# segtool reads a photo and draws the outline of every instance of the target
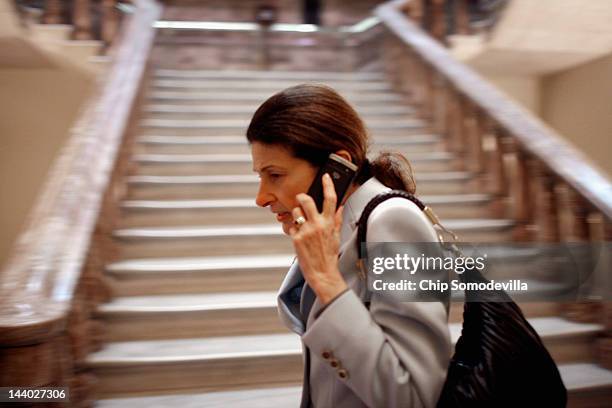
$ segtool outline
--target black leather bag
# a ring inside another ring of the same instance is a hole
[[[450,362],[447,376],[437,407],[564,407],[567,403],[567,392],[557,367],[538,334],[525,318],[519,306],[502,290],[479,291],[476,298],[476,293],[465,290],[462,333],[455,347],[455,352]],[[433,224],[442,226],[433,212],[414,196],[404,191],[394,190],[374,197],[362,212],[358,225],[358,249],[359,258],[363,264],[362,244],[366,242],[367,220],[373,209],[388,198],[401,197],[412,201],[426,214]],[[475,269],[460,275],[463,282],[489,282]]]

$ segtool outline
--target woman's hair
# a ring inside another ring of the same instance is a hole
[[[288,88],[267,99],[257,110],[252,118],[246,134],[249,143],[258,142],[265,144],[284,146],[293,156],[306,160],[316,167],[323,165],[330,153],[340,150],[348,150],[353,162],[361,169],[356,180],[362,184],[369,176],[374,176],[388,187],[414,193],[416,188],[410,163],[400,152],[382,151],[372,162],[368,162],[366,155],[369,147],[368,133],[360,117],[347,101],[331,88],[323,85],[302,84]]]

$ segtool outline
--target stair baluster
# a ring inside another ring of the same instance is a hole
[[[484,133],[483,124],[483,116],[473,103],[470,102],[467,106],[467,116],[465,124],[466,128],[467,138],[468,164],[467,162],[468,169],[481,180],[485,170],[485,160],[483,148],[483,137]]]
[[[89,40],[93,38],[92,31],[92,21],[90,11],[90,0],[75,0],[73,7],[73,21],[74,25],[73,38],[77,40]]]
[[[447,29],[446,24],[446,19],[445,0],[431,0],[427,3],[429,6],[430,11],[429,14],[429,31],[431,35],[441,43],[444,44],[446,43],[446,33]]]
[[[546,170],[541,163],[536,163],[534,180],[536,185],[535,199],[537,203],[537,213],[536,220],[538,224],[538,230],[537,241],[540,242],[552,243],[560,241],[559,214],[557,190],[556,188],[557,182],[556,178],[548,172]]]
[[[454,15],[455,33],[462,35],[469,35],[471,31],[470,26],[470,18],[468,4],[467,0],[454,0],[454,8],[455,6]]]
[[[62,24],[62,0],[45,0],[44,12],[42,20],[45,24]]]
[[[568,226],[566,235],[562,236],[562,241],[570,243],[586,243],[591,241],[591,230],[589,224],[589,217],[591,212],[590,205],[574,189],[568,188],[565,190],[564,202]],[[562,304],[562,313],[567,319],[578,322],[593,322],[597,320],[598,314],[601,304],[597,302],[589,301],[578,301],[580,302]]]
[[[515,240],[521,242],[528,242],[533,240],[533,207],[531,185],[530,164],[531,158],[519,149],[513,138],[506,141],[506,146],[512,157],[512,163],[514,167],[514,175],[511,179],[513,183],[512,194],[514,213],[514,219],[516,223],[513,235]]]
[[[102,20],[101,35],[102,39],[105,43],[108,46],[112,41],[115,37],[118,28],[119,20],[118,12],[115,6],[116,6],[117,0],[102,0]]]
[[[483,178],[483,186],[482,191],[491,194],[493,198],[490,208],[491,214],[500,217],[504,217],[508,216],[507,209],[509,202],[509,184],[507,179],[506,168],[504,164],[504,156],[502,146],[502,131],[492,124],[490,119],[485,118],[481,121],[485,134],[483,141],[483,149],[485,157],[485,174]]]

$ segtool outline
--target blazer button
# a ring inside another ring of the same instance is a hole
[[[325,360],[329,360],[331,358],[332,354],[331,352],[327,351],[323,351],[322,354],[322,358]]]
[[[337,370],[337,375],[338,373],[339,378],[343,379],[347,379],[349,375],[347,370],[343,368]]]
[[[336,368],[340,366],[339,361],[336,359],[331,359],[330,362],[331,367]]]

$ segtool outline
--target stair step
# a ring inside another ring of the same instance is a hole
[[[32,39],[38,42],[55,42],[57,43],[69,40],[71,32],[73,31],[73,26],[68,24],[34,24],[29,26],[29,29]]]
[[[121,252],[125,258],[144,257],[172,256],[225,255],[237,255],[285,253],[291,252],[292,246],[290,239],[283,233],[280,224],[250,224],[252,225],[185,226],[145,228],[128,228],[115,230],[113,236],[120,246]],[[446,227],[457,234],[463,242],[510,242],[512,229],[515,225],[513,220],[501,219],[448,219],[443,222]]]
[[[612,400],[612,371],[593,364],[584,363],[560,364],[559,370],[564,383],[568,391],[568,407],[572,408],[585,407],[599,408],[609,407]]]
[[[238,131],[246,129],[249,124],[249,120],[229,120],[207,119],[203,120],[189,119],[148,119],[141,121],[141,127],[147,128],[162,129],[213,129],[217,131],[221,129],[231,131]],[[372,120],[367,123],[369,130],[375,131],[381,129],[407,129],[420,128],[426,125],[423,121],[416,119],[399,119],[391,120],[387,119],[385,120]]]
[[[250,121],[230,120],[203,120],[183,119],[179,120],[157,119],[149,119],[141,121],[141,127],[147,132],[152,132],[163,135],[165,134],[170,135],[216,136],[220,134],[239,135],[245,134]],[[396,120],[382,119],[384,120],[371,121],[366,124],[371,133],[376,136],[380,135],[397,134],[409,134],[415,131],[422,131],[427,128],[423,121],[415,119],[400,119]]]
[[[194,105],[171,105],[154,104],[143,107],[144,117],[152,119],[191,119],[196,118],[201,119],[205,118],[224,119],[250,120],[255,111],[256,106],[250,105],[206,105],[202,106]],[[380,119],[394,117],[409,117],[415,115],[415,111],[411,108],[407,106],[390,106],[386,107],[374,106],[362,107],[358,112],[366,122],[370,119]]]
[[[135,408],[164,408],[172,406],[191,407],[224,408],[230,406],[234,408],[274,408],[299,407],[301,395],[301,387],[283,387],[195,394],[185,394],[100,400],[97,404],[100,408],[122,408],[128,406]],[[593,364],[581,363],[559,365],[559,371],[568,391],[568,408],[589,407],[609,407],[608,401],[612,398],[612,371]]]
[[[251,154],[137,154],[131,157],[136,166],[133,174],[142,175],[168,175],[229,174],[254,174]],[[410,159],[415,172],[438,171],[450,171],[454,170],[452,161],[453,157],[449,152],[426,152],[412,155]]]
[[[122,297],[116,298],[111,302],[99,306],[94,316],[103,321],[106,328],[104,335],[104,341],[120,341],[240,335],[287,332],[278,319],[275,290],[268,292],[241,292],[197,294],[143,296]]]
[[[265,388],[194,394],[185,394],[108,399],[97,401],[96,408],[123,408],[127,407],[136,408],[164,408],[173,407],[194,408],[198,407],[213,408],[296,408],[300,405],[301,393],[301,386],[288,387]]]
[[[181,294],[115,297],[111,302],[99,306],[95,313],[95,318],[101,320],[105,326],[104,341],[123,341],[242,335],[280,333],[287,332],[277,316],[277,291],[226,292],[191,294]],[[527,302],[519,305],[528,318],[554,316],[559,310],[558,304],[551,302]],[[459,323],[463,321],[463,303],[452,302],[449,323]],[[531,288],[535,282],[529,282]]]
[[[201,106],[195,105],[163,105],[157,104],[155,105],[146,105],[143,109],[144,112],[151,114],[174,114],[197,115],[200,117],[207,114],[214,115],[226,114],[229,115],[242,115],[248,117],[252,116],[255,111],[252,105],[205,105]],[[393,105],[391,106],[373,106],[365,107],[359,110],[359,114],[364,115],[372,115],[376,116],[391,115],[414,115],[414,109],[407,106],[401,106]]]
[[[108,343],[103,349],[88,356],[86,365],[91,368],[99,381],[98,389],[101,394],[110,396],[121,393],[187,389],[192,388],[219,390],[238,386],[251,387],[259,385],[273,385],[295,383],[302,378],[301,343],[299,337],[292,333],[259,335],[119,342]],[[601,325],[575,323],[552,317],[529,319],[557,363],[590,363],[594,358],[591,343],[602,329]],[[459,338],[461,324],[449,324],[453,343]]]
[[[186,294],[257,291],[274,291],[278,289],[294,257],[292,251],[279,255],[251,255],[219,257],[202,257],[134,258],[109,264],[106,268],[106,273],[112,286],[113,292],[116,296],[135,296],[165,294]],[[507,247],[500,251],[486,251],[488,261],[496,266],[495,271],[488,271],[487,278],[497,280],[520,279],[526,282],[536,279],[543,282],[550,282],[550,276],[543,273],[539,263],[533,260],[538,254]],[[535,301],[523,302],[530,316],[540,316],[559,312],[555,303],[541,307]],[[457,305],[450,310],[454,315],[453,319],[459,320],[462,312],[461,298],[454,301]],[[544,291],[556,290],[554,284],[547,284]]]
[[[250,154],[250,149],[245,136],[225,136],[217,135],[213,137],[209,136],[172,136],[150,135],[146,135],[136,138],[136,151],[149,154]]]
[[[118,399],[110,399],[98,401],[96,405],[101,408],[122,408],[128,406],[135,408],[164,408],[172,406],[191,407],[224,408],[230,406],[234,408],[274,408],[299,407],[301,395],[301,387],[297,387],[282,387],[193,394],[184,394],[157,396],[138,397]],[[607,407],[612,395],[612,371],[606,369],[593,364],[581,363],[559,365],[559,370],[568,391],[568,408],[589,407]]]
[[[110,282],[113,286],[113,293],[118,296],[161,295],[161,294],[200,293],[259,291],[276,291],[280,285],[295,256],[290,252],[283,254],[242,256],[234,255],[227,257],[169,258],[133,259],[112,263],[106,266],[106,274],[111,278]]]
[[[239,225],[270,222],[274,217],[268,210],[257,206],[252,198],[237,199],[209,200],[128,200],[121,203],[122,220],[121,218],[121,227],[132,227],[172,225],[225,225],[235,224]],[[491,201],[491,196],[486,194],[456,194],[458,195],[423,196],[419,197],[422,201],[432,208],[441,219],[466,217],[477,218],[487,214],[487,207]]]
[[[191,176],[128,176],[127,181],[129,186],[128,199],[205,199],[255,197],[256,195],[259,181],[256,175],[219,175]],[[417,189],[417,194],[454,194],[474,192],[475,188],[473,185],[475,181],[469,172],[428,172],[416,175]]]
[[[213,136],[177,136],[147,135],[137,138],[137,148],[139,152],[153,154],[250,154],[250,149],[245,136],[224,136],[220,133]],[[381,149],[391,149],[406,153],[410,156],[417,153],[437,151],[440,147],[442,142],[439,136],[423,134],[410,134],[402,137],[380,136],[373,140],[372,151],[375,152]]]
[[[119,244],[122,256],[126,258],[180,256],[233,255],[270,254],[291,252],[292,246],[291,241],[283,234],[280,224],[255,224],[246,226],[183,227],[133,228],[114,230],[113,236]]]
[[[119,342],[109,343],[101,350],[87,356],[86,365],[93,370],[98,380],[97,389],[100,395],[110,395],[131,392],[139,392],[186,389],[197,389],[211,391],[242,387],[246,388],[258,385],[276,386],[281,385],[296,384],[301,380],[302,374],[301,343],[298,336],[291,334],[241,336],[144,341]]]
[[[488,229],[507,228],[512,227],[516,224],[513,220],[507,219],[446,219],[444,222],[444,226],[449,229],[453,231],[465,231],[483,229]]]
[[[102,41],[94,40],[71,40],[62,42],[62,54],[78,63],[86,63],[91,57],[99,55],[100,52],[104,44]]]
[[[385,80],[384,74],[372,72],[342,72],[304,71],[260,71],[238,70],[195,70],[155,69],[154,76],[158,78],[173,78],[180,79],[195,78],[204,79],[227,80],[245,79],[250,80],[306,80],[356,82]]]
[[[272,93],[295,85],[309,83],[320,85],[321,81],[309,80],[273,80],[231,79],[220,81],[217,79],[210,79],[186,78],[184,79],[157,79],[152,82],[152,89],[171,89],[193,91],[230,91],[259,90]],[[392,91],[390,84],[385,81],[353,82],[326,81],[325,85],[329,86],[340,92],[344,92],[359,91],[363,92],[374,91]]]
[[[230,92],[226,91],[222,92],[205,92],[165,91],[151,91],[147,96],[149,101],[158,101],[163,100],[177,102],[195,102],[198,104],[216,104],[230,101],[241,104],[245,102],[257,103],[261,103],[274,94],[273,92],[269,93],[259,92]],[[388,92],[387,93],[377,92],[363,93],[347,92],[342,95],[350,102],[358,104],[400,103],[404,100],[401,95]]]
[[[143,113],[141,118],[147,120],[211,120],[240,121],[249,123],[258,106],[250,106],[247,112],[242,113],[238,111],[221,111],[217,113],[209,112],[205,112],[199,113],[186,111],[150,113]],[[391,121],[409,119],[417,119],[418,117],[414,112],[406,111],[395,113],[391,112],[389,113],[385,112],[378,114],[362,114],[363,108],[357,111],[360,116],[366,125],[372,121]],[[194,105],[179,105],[186,107],[190,107]]]
[[[221,115],[226,115],[230,118],[242,117],[242,119],[250,119],[263,101],[275,93],[266,94],[259,93],[261,100],[252,96],[247,100],[226,98],[222,100],[216,101],[206,98],[200,100],[192,95],[188,98],[166,99],[164,94],[164,99],[143,101],[143,117],[162,114],[166,115],[172,119],[178,119],[177,115],[184,116],[183,119],[206,118],[222,119]],[[412,105],[405,103],[397,102],[373,103],[369,100],[354,100],[350,94],[341,93],[349,101],[356,112],[360,114],[362,118],[375,117],[416,117],[417,113]],[[168,91],[155,91],[159,93]],[[217,91],[214,95],[222,93]]]

